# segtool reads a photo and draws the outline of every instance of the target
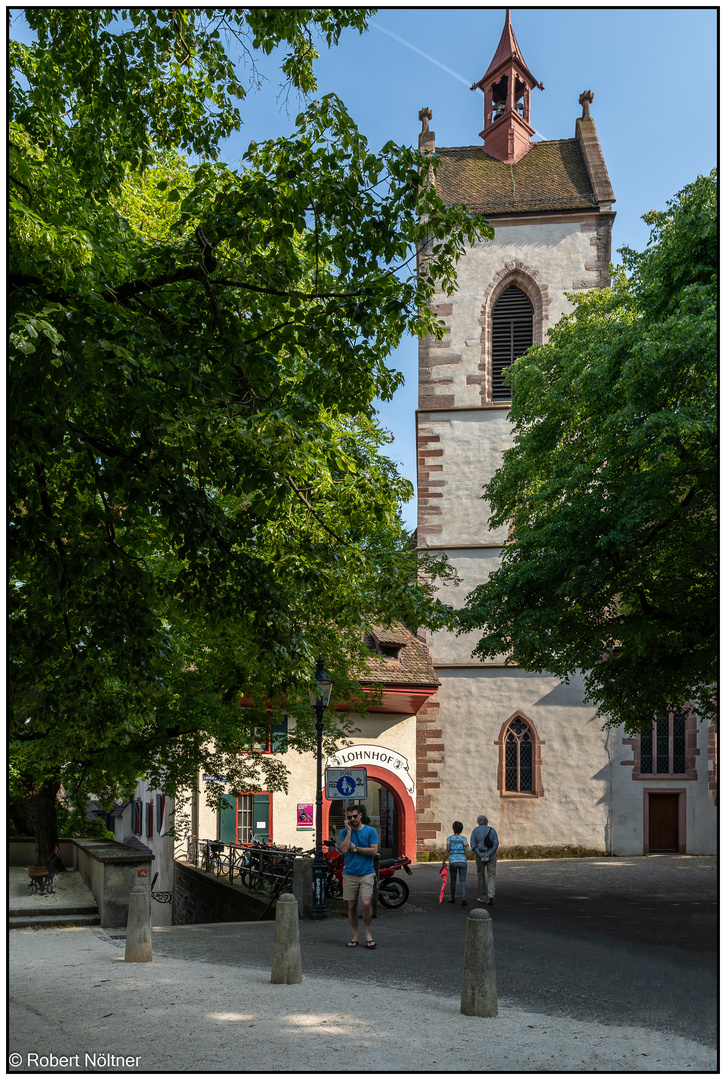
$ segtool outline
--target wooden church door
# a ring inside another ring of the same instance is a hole
[[[659,794],[649,793],[649,819],[648,838],[649,852],[677,852],[679,848],[678,819],[679,795],[670,793]]]

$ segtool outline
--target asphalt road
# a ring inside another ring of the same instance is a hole
[[[635,1025],[715,1045],[717,1028],[717,878],[715,857],[659,856],[638,858],[500,861],[496,904],[488,909],[493,918],[498,991],[501,1005],[615,1025]],[[438,902],[441,882],[438,865],[416,864],[407,880],[412,891],[407,908],[393,912],[382,909],[374,925],[377,949],[345,949],[349,934],[345,917],[300,923],[303,972],[378,983],[383,994],[413,988],[448,994],[460,991],[467,916],[476,904],[476,876],[473,864],[468,872],[469,907]],[[274,923],[175,928],[154,932],[154,953],[263,967],[271,964]]]

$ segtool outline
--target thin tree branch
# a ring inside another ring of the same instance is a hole
[[[337,541],[347,547],[347,542],[328,527],[320,515],[310,503],[288,474],[284,474],[285,478],[296,495],[313,515],[324,530]]]
[[[20,181],[15,177],[8,173],[8,179],[24,190],[28,194],[29,204],[30,208],[32,208],[33,199],[32,194],[30,190],[24,183]]]

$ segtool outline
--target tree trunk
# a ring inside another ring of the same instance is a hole
[[[27,809],[23,802],[19,797],[15,796],[10,798],[8,804],[8,815],[15,829],[18,836],[29,836],[33,835],[33,824]]]
[[[31,819],[36,843],[36,865],[44,865],[50,856],[58,839],[57,808],[57,795],[61,785],[59,780],[47,780],[26,795],[21,800]],[[57,869],[62,869],[61,865],[57,863]]]

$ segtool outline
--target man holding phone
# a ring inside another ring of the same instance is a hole
[[[349,920],[352,930],[352,938],[348,943],[348,947],[358,947],[358,898],[360,894],[365,928],[365,944],[367,949],[376,948],[376,943],[372,938],[370,928],[372,917],[372,897],[374,881],[374,870],[373,857],[377,854],[379,845],[376,830],[362,823],[362,812],[360,806],[352,806],[347,811],[347,827],[341,834],[338,845],[339,850],[345,857],[345,866],[343,872],[343,897],[347,903]]]

